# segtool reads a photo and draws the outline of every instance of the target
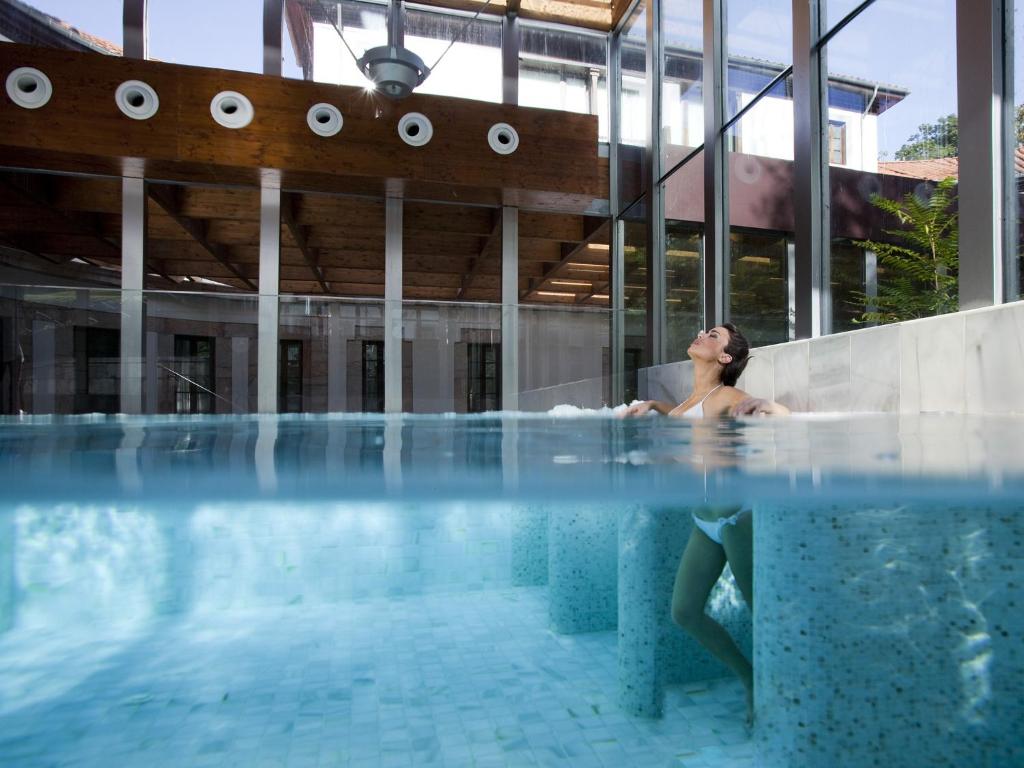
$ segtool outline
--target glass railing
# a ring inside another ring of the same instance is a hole
[[[258,297],[252,294],[163,291],[144,291],[142,323],[144,355],[130,360],[121,356],[123,320],[134,315],[118,289],[0,285],[0,412],[7,414],[73,414],[121,412],[122,378],[138,391],[142,412],[154,414],[239,414],[256,412],[258,402]],[[279,298],[278,369],[278,411],[307,413],[384,411],[386,318],[402,324],[402,411],[414,413],[471,413],[501,410],[509,398],[503,397],[503,306],[489,303],[405,301],[389,314],[384,300],[284,295]],[[544,411],[561,404],[594,409],[611,403],[611,312],[604,308],[571,304],[564,306],[523,305],[505,310],[505,323],[518,322],[518,391],[519,411]]]

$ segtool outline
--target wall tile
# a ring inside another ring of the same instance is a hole
[[[849,333],[815,339],[808,343],[808,394],[809,410],[816,412],[832,412],[849,410],[851,374],[850,352],[851,346]]]
[[[946,316],[905,323],[901,326],[900,355],[900,411],[906,413],[965,412],[964,337],[965,322],[963,313]]]
[[[965,317],[965,391],[967,412],[974,414],[1003,414],[1024,412],[1024,303],[1016,303],[996,310],[968,313]]]
[[[854,412],[895,412],[899,410],[900,381],[900,329],[896,326],[885,326],[850,334],[851,352],[851,373],[849,409]]]

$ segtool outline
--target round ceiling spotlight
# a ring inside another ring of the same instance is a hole
[[[120,111],[130,118],[137,120],[146,120],[154,116],[159,109],[159,99],[157,94],[151,86],[144,82],[136,80],[130,80],[121,84],[117,89],[115,96],[115,100]]]
[[[400,120],[398,126],[398,132],[403,141],[412,146],[417,147],[425,145],[431,140],[433,133],[432,123],[426,116],[420,113],[412,112],[404,115]]]
[[[314,133],[323,137],[330,137],[336,135],[343,127],[343,117],[340,111],[336,106],[326,103],[318,103],[309,109],[307,115],[307,124]]]
[[[249,99],[240,93],[233,91],[224,91],[217,94],[211,102],[210,109],[214,120],[223,127],[234,129],[240,129],[248,126],[254,117],[254,109]]]
[[[22,67],[14,70],[7,76],[6,85],[7,94],[16,105],[28,109],[35,109],[45,106],[49,101],[53,92],[52,84],[48,77],[40,70],[30,67]]]
[[[374,83],[376,89],[388,97],[398,100],[406,97],[430,75],[430,70],[419,56],[403,47],[390,45],[369,48],[356,62],[364,76]]]
[[[514,153],[519,145],[519,135],[515,128],[506,123],[496,123],[490,129],[488,133],[488,142],[493,151],[502,155],[508,155]]]

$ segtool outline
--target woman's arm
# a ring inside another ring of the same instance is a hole
[[[623,417],[640,416],[645,415],[650,412],[654,411],[662,415],[668,415],[676,406],[659,401],[650,400],[635,404],[629,407],[622,415]]]
[[[781,416],[790,415],[791,411],[786,406],[766,399],[750,397],[746,397],[733,405],[729,411],[730,416],[760,415],[758,416]]]

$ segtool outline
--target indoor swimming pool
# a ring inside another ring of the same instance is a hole
[[[1007,766],[1024,764],[1024,664],[1022,419],[955,416],[804,416],[787,419],[687,423],[562,410],[541,415],[497,414],[478,416],[31,417],[0,422],[0,762],[5,766],[757,766]],[[679,559],[693,528],[691,510],[725,505],[753,509],[754,611],[750,611],[728,570],[709,596],[707,609],[755,662],[756,721],[747,729],[743,685],[671,621],[670,600]]]

